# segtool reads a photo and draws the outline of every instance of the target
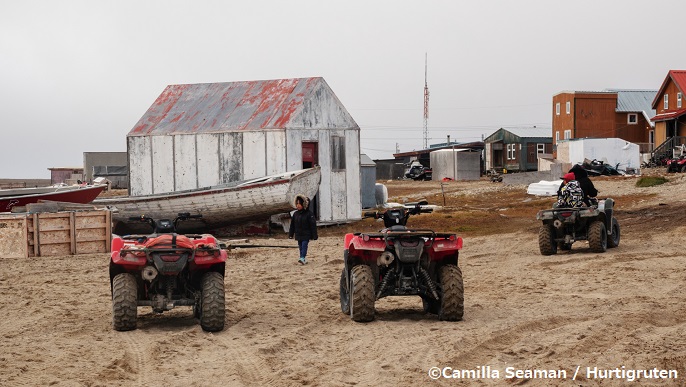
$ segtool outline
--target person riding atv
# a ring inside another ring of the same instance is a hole
[[[573,173],[567,173],[562,177],[563,183],[558,193],[558,199],[552,209],[539,211],[536,218],[543,222],[539,231],[539,248],[542,255],[552,255],[557,253],[558,248],[562,250],[570,250],[573,243],[579,240],[588,240],[589,246],[593,252],[604,252],[608,247],[613,248],[619,246],[620,234],[619,223],[613,215],[614,200],[610,198],[600,201],[589,197],[590,206],[584,206],[584,195]]]

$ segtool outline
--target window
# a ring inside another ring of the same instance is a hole
[[[555,133],[555,139],[557,143],[560,139],[560,133],[561,132],[557,131]]]
[[[516,144],[507,144],[507,159],[510,160],[514,160],[516,159],[515,155],[516,148]]]
[[[560,103],[558,103],[560,102],[556,103],[556,108],[555,106],[556,111],[556,115],[558,115],[559,117],[560,113]]]
[[[664,103],[663,108],[666,110],[670,109],[669,108],[668,98],[668,94],[665,94],[664,97]]]
[[[627,123],[630,124],[634,125],[637,124],[637,119],[638,115],[635,113],[629,113],[627,116]]]
[[[564,133],[564,139],[570,139],[571,137],[571,130],[565,130]]]
[[[568,114],[568,116],[571,112],[571,103],[572,102],[568,101],[566,103],[566,114]]]
[[[331,152],[332,164],[331,166],[332,170],[346,170],[345,157],[345,137],[339,136],[331,136]]]
[[[545,153],[545,144],[541,143],[538,143],[537,146],[537,154],[541,154]]]
[[[680,93],[677,93],[677,107],[679,110],[682,106],[682,93],[678,92]]]

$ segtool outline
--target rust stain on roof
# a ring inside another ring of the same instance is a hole
[[[342,105],[333,108],[329,101],[333,101],[335,105],[340,103],[322,77],[305,78],[176,85],[168,85],[128,135],[159,135],[184,134],[267,129],[284,129],[290,127],[302,127],[319,121],[311,119],[312,115],[317,115],[318,109],[334,109],[331,114],[325,114],[329,118],[328,127],[358,127]]]

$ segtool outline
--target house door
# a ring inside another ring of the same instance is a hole
[[[318,142],[302,142],[302,168],[304,169],[313,167],[318,165]],[[316,196],[310,199],[310,209],[315,216],[316,219],[319,219],[318,206],[318,195],[314,195]]]
[[[503,149],[504,147],[502,142],[496,142],[492,144],[492,163],[491,167],[494,169],[502,169],[504,165],[504,154]]]
[[[302,142],[302,168],[304,169],[313,167],[318,164],[318,143],[314,142]]]
[[[666,139],[669,139],[676,136],[677,135],[676,130],[676,120],[668,120],[670,121],[666,121],[666,135],[667,133]]]

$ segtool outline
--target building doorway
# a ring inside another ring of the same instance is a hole
[[[302,169],[312,168],[318,165],[318,142],[302,142]],[[320,219],[319,218],[318,194],[314,196],[316,197],[310,198],[310,209],[315,216],[316,219]]]
[[[311,168],[315,166],[318,165],[318,142],[302,142],[302,169]]]
[[[666,139],[669,139],[676,136],[677,135],[676,128],[676,120],[668,120],[670,121],[666,121],[666,135],[667,133]]]

